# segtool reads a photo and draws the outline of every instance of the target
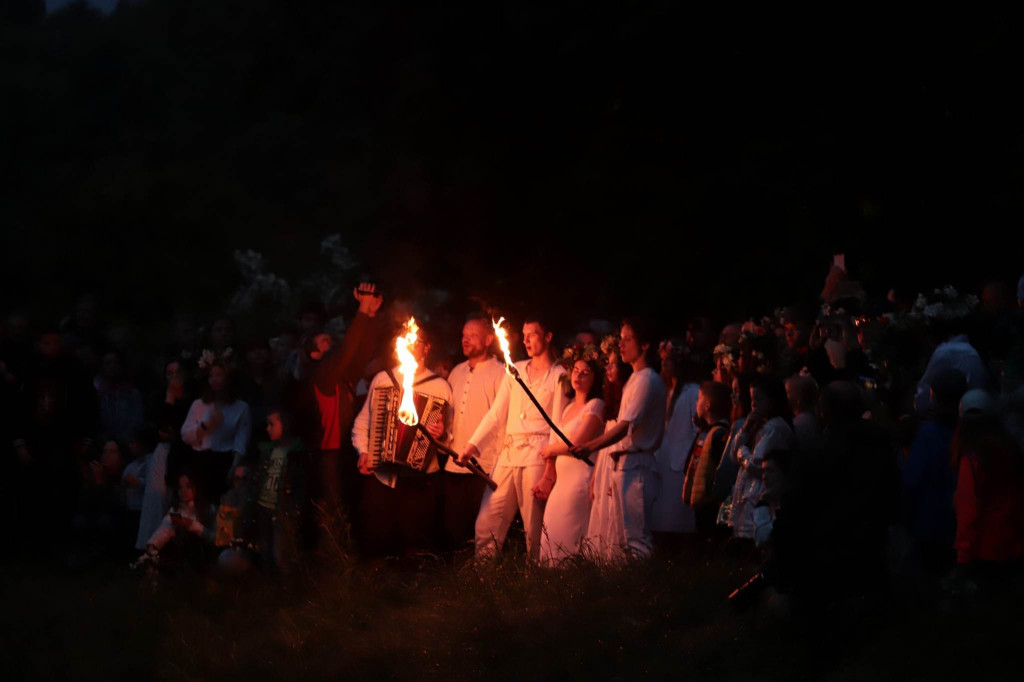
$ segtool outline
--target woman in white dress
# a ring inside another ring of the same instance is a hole
[[[586,535],[590,516],[590,483],[593,467],[571,455],[563,441],[552,432],[549,443],[540,451],[548,465],[545,477],[534,489],[534,494],[542,499],[549,490],[545,507],[539,560],[544,564],[554,565],[578,552],[582,541]],[[604,401],[600,397],[602,384],[601,377],[602,371],[597,349],[589,346],[588,349],[569,349],[576,359],[571,370],[571,381],[574,397],[561,414],[560,429],[572,443],[586,442],[603,432]],[[554,464],[554,479],[549,478],[550,463]]]
[[[682,490],[687,463],[698,430],[694,423],[699,386],[699,373],[690,360],[683,355],[681,345],[666,341],[661,344],[659,351],[662,361],[661,375],[668,391],[665,432],[661,445],[655,455],[655,467],[660,483],[659,492],[652,509],[651,529],[660,543],[672,549],[678,549],[680,534],[696,532],[695,516],[692,509],[682,503]]]
[[[594,559],[608,561],[617,559],[621,554],[622,539],[625,533],[621,516],[614,504],[611,477],[614,470],[614,463],[610,455],[614,445],[596,453],[590,488],[591,511],[586,534],[585,549]],[[602,351],[606,354],[604,398],[605,402],[605,431],[614,426],[619,409],[624,385],[633,371],[630,365],[622,362],[617,349],[617,339],[611,335],[602,342]]]

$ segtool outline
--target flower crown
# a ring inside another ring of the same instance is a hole
[[[619,353],[618,340],[614,335],[607,335],[602,340],[600,344],[600,352],[607,358],[614,354],[616,355]]]
[[[561,376],[559,380],[567,389],[571,387],[571,381],[570,376],[575,363],[582,360],[588,363],[596,364],[599,370],[602,368],[607,360],[607,355],[602,353],[602,349],[593,344],[582,344],[576,343],[566,348],[558,362],[566,369],[566,373]]]
[[[204,348],[198,361],[198,366],[200,370],[207,371],[214,365],[220,363],[228,365],[233,365],[233,349],[229,347],[219,354],[214,351]]]
[[[720,359],[723,368],[729,371],[735,371],[738,365],[738,361],[739,351],[732,346],[727,344],[717,344],[713,351],[713,356],[716,361]]]
[[[581,344],[577,343],[567,347],[559,361],[569,372],[577,361],[596,362],[600,367],[607,359],[607,354],[603,353],[602,349],[593,344]]]

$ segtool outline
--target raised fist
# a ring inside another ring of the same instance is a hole
[[[360,284],[353,291],[353,295],[359,303],[359,311],[371,317],[373,317],[382,305],[383,299],[382,295],[378,293],[375,285],[371,283],[365,282]]]

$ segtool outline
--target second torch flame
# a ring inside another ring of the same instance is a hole
[[[416,426],[419,420],[415,405],[413,388],[416,374],[418,369],[418,363],[409,348],[417,342],[418,328],[413,317],[410,317],[406,324],[406,334],[396,338],[395,348],[399,363],[399,372],[402,377],[402,395],[398,413],[398,417],[401,422],[409,426]]]
[[[506,372],[511,375],[513,372],[514,364],[511,358],[508,338],[506,330],[501,326],[505,318],[501,317],[496,323],[492,318],[492,325],[500,347],[504,357]]]

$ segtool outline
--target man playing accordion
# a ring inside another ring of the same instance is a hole
[[[371,556],[398,555],[438,549],[443,483],[436,448],[422,432],[399,421],[397,413],[401,391],[401,376],[395,367],[378,373],[371,382],[367,399],[353,425],[351,441],[359,454],[358,471],[368,477],[361,500],[357,533],[364,552]],[[414,397],[420,421],[427,432],[440,444],[447,445],[450,439],[452,417],[451,390],[448,382],[426,368],[431,343],[427,331],[420,328],[416,342],[408,347],[418,365],[414,383]]]

